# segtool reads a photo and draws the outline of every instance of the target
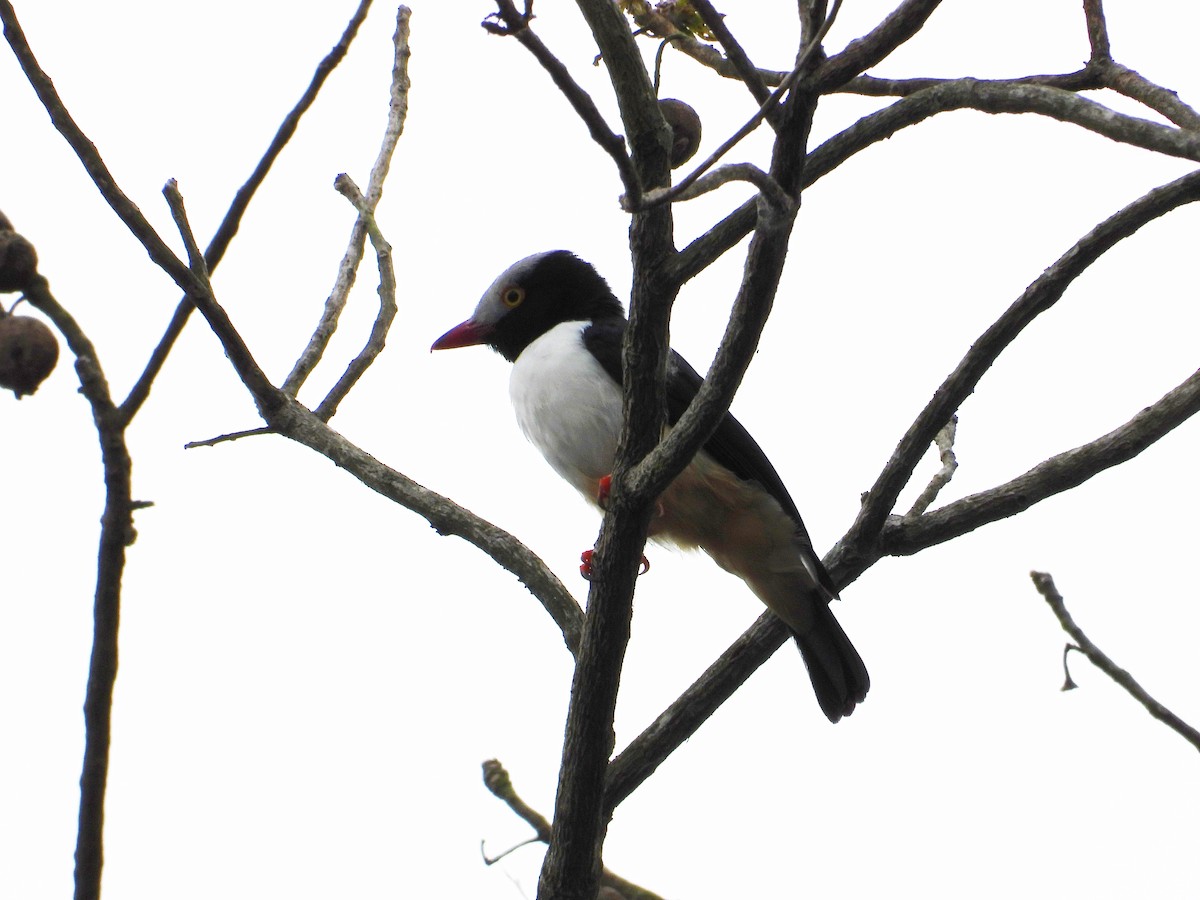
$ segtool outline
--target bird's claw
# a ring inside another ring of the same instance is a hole
[[[611,492],[612,480],[611,474],[603,476],[599,481],[597,488],[597,504],[602,509],[607,509],[608,501]]]
[[[595,549],[589,549],[582,552],[581,557],[580,573],[584,579],[591,580],[593,573],[593,561]],[[642,575],[649,571],[650,564],[645,555],[642,555],[638,576]]]

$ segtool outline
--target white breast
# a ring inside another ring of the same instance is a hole
[[[555,471],[593,502],[598,479],[611,473],[622,421],[622,394],[619,385],[613,381],[583,344],[581,335],[588,322],[567,322],[556,326],[526,347],[514,363],[510,380],[510,393],[519,425],[527,437],[540,451]]]

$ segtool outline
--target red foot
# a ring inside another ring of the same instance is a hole
[[[591,580],[593,572],[593,560],[595,552],[594,549],[589,549],[582,552],[581,557],[580,573],[586,580]],[[643,555],[641,558],[641,563],[638,575],[642,575],[649,571],[650,564],[647,558]]]
[[[612,476],[609,474],[602,477],[598,482],[597,495],[597,502],[601,509],[606,509],[609,496],[611,492]]]

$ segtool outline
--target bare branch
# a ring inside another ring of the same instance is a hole
[[[1085,19],[1091,51],[1090,64],[1107,64],[1112,62],[1111,50],[1106,21],[1101,0],[1083,0]]]
[[[937,80],[882,110],[865,116],[812,151],[805,165],[803,187],[807,188],[857,153],[939,113],[970,108],[987,112],[1028,113],[1047,115],[1065,121],[1073,121],[1113,139],[1177,156],[1200,159],[1200,143],[1190,134],[1140,119],[1122,116],[1105,107],[1028,79],[990,82],[963,79],[951,81]],[[671,263],[671,275],[682,283],[693,277],[748,235],[757,216],[755,200],[746,202],[682,250]],[[1075,99],[1085,106],[1071,107]]]
[[[133,511],[141,505],[132,500],[131,461],[125,437],[125,423],[113,401],[94,346],[70,313],[57,302],[43,276],[35,275],[24,297],[52,321],[65,338],[75,357],[81,392],[89,402],[99,438],[105,482],[105,504],[101,522],[93,616],[93,639],[84,704],[85,741],[80,786],[80,803],[75,855],[75,897],[79,900],[99,900],[103,863],[103,829],[112,722],[112,703],[117,673],[121,592],[127,546],[134,541]]]
[[[627,490],[640,496],[655,497],[699,448],[726,411],[756,347],[777,289],[793,218],[771,214],[765,203],[759,203],[760,219],[747,255],[744,277],[728,325],[712,367],[695,399],[658,448],[629,473]],[[606,780],[604,803],[608,813],[633,790],[734,691],[785,639],[787,627],[767,613],[636,741],[611,763]],[[803,177],[803,152],[813,107],[789,102],[778,133],[779,144],[770,174],[790,196],[798,196]]]
[[[294,397],[319,362],[332,337],[356,279],[357,271],[363,256],[369,221],[380,201],[392,158],[406,121],[410,84],[408,65],[411,54],[409,44],[409,22],[412,11],[401,5],[397,12],[396,30],[393,36],[394,55],[388,115],[380,150],[370,173],[364,201],[359,207],[359,215],[352,227],[349,242],[340,264],[333,289],[326,302],[322,316],[307,345],[298,358],[282,387],[284,392]],[[376,319],[376,328],[380,328],[380,320]]]
[[[0,0],[0,20],[4,25],[4,33],[27,79],[50,116],[52,123],[68,142],[102,196],[126,226],[143,245],[154,262],[170,275],[185,292],[195,289],[190,272],[162,240],[132,200],[119,188],[96,148],[75,122],[63,103],[49,76],[39,65],[26,39],[9,0]]]
[[[517,846],[533,842],[549,843],[551,827],[547,819],[529,805],[517,794],[508,772],[499,761],[493,759],[482,763],[484,784],[491,793],[506,804],[518,816],[534,829],[535,837]],[[604,868],[600,877],[600,884],[610,888],[624,900],[663,900],[658,895],[627,880]],[[492,858],[485,857],[485,863],[490,866],[507,854]]]
[[[527,547],[509,533],[384,464],[347,440],[298,403],[289,400],[273,418],[272,425],[277,433],[321,454],[349,473],[368,488],[423,517],[440,535],[461,537],[484,552],[503,568],[514,574],[542,604],[561,631],[567,647],[575,653],[579,647],[583,626],[583,612],[571,594],[549,568]]]
[[[1150,81],[1135,71],[1117,63],[1110,63],[1101,69],[1104,85],[1156,111],[1182,128],[1193,132],[1200,131],[1200,113],[1179,98],[1177,93]]]
[[[738,76],[745,84],[760,107],[769,100],[770,91],[759,72],[750,61],[745,51],[725,24],[724,16],[717,11],[709,0],[692,0],[692,6],[700,15],[711,32],[716,36]]]
[[[189,297],[208,322],[239,377],[250,392],[263,416],[269,423],[272,414],[281,404],[283,396],[272,384],[258,365],[248,347],[222,307],[218,304],[212,290],[203,256],[197,245],[186,215],[182,196],[172,178],[165,186],[163,192],[188,252],[190,285],[170,273],[181,286],[187,285]]]
[[[903,451],[914,450],[917,460],[998,355],[1037,314],[1057,300],[1069,283],[1100,255],[1147,222],[1187,202],[1200,199],[1200,172],[1154,190],[1094,229],[1039,278],[997,323],[980,338],[918,419],[875,484],[879,485]],[[611,763],[606,788],[606,807],[611,810],[640,785],[675,748],[694,733],[723,702],[786,641],[786,629],[773,615],[765,614]],[[968,514],[981,497],[956,502],[915,520],[880,521],[880,538],[873,543],[860,537],[863,517],[824,559],[836,587],[844,589],[884,554],[913,553],[985,523],[979,520],[968,528],[954,516]],[[1121,429],[1102,439],[1102,447],[1087,446],[1071,453],[1084,455],[1067,459],[1073,485],[1108,466],[1134,455],[1200,408],[1200,374],[1136,418],[1124,435]],[[1020,479],[1005,487],[1010,501],[1039,486]],[[986,502],[987,522],[1000,517],[996,507]],[[1060,490],[1067,489],[1060,472],[1052,470]]]
[[[335,182],[340,192],[356,205],[360,216],[360,221],[364,221],[376,252],[380,282],[378,290],[380,307],[364,348],[351,362],[343,374],[314,411],[322,421],[327,421],[336,413],[337,407],[382,351],[389,331],[397,313],[396,294],[396,280],[391,253],[392,247],[384,238],[369,208],[369,200],[362,195],[349,177],[343,174]]]
[[[625,649],[629,641],[633,593],[654,499],[625,497],[619,487],[611,497],[596,546],[586,621],[572,681],[553,822],[552,837],[539,879],[539,895],[561,899],[594,897],[601,878],[603,845],[608,822],[602,803],[603,782],[614,742],[613,721]],[[662,280],[661,269],[673,253],[673,224],[669,205],[635,213],[629,230],[633,278],[623,352],[624,421],[614,464],[614,480],[644,457],[659,439],[664,419],[664,378],[667,356],[667,324],[678,287]],[[671,140],[656,95],[626,20],[609,0],[576,0],[607,66],[629,143],[639,185],[649,188],[669,184]]]
[[[794,220],[794,214],[778,214],[770,210],[765,202],[760,205],[760,220],[746,258],[743,282],[734,301],[729,321],[716,355],[703,383],[687,409],[656,449],[631,471],[623,488],[638,497],[656,498],[683,469],[715,429],[727,411],[756,350],[772,306],[782,272],[788,240]]]
[[[266,426],[262,426],[254,428],[247,429],[220,435],[206,439],[186,442],[183,449],[194,449],[204,447],[209,447],[250,437],[276,433],[273,428]]]
[[[1028,82],[1000,81],[993,82],[964,79],[936,85],[907,97],[878,112],[866,116],[813,151],[814,161],[809,177],[815,179],[865,147],[890,137],[897,131],[940,113],[967,108],[989,113],[1034,113],[1077,125],[1118,142],[1125,143],[1173,156],[1200,161],[1200,135],[1135,117],[1119,114],[1100,104],[1069,92]]]
[[[525,802],[516,792],[508,772],[497,759],[486,760],[482,765],[484,784],[493,795],[504,802],[519,817],[535,830],[535,840],[548,844],[550,837],[550,822]],[[494,860],[487,863],[491,865]]]
[[[884,521],[926,447],[949,420],[1005,348],[1039,315],[1057,302],[1069,285],[1101,255],[1149,222],[1182,205],[1200,199],[1200,171],[1153,190],[1097,226],[1035,280],[1012,306],[976,341],[961,362],[939,388],[908,431],[869,492],[868,498],[843,543],[857,552],[870,545],[883,528]],[[945,514],[948,507],[920,518],[919,522]]]
[[[888,79],[865,75],[860,75],[835,89],[832,93],[844,93],[878,97],[889,96],[906,97],[926,89],[962,81],[962,78],[940,78],[920,77],[901,79]],[[1044,86],[1074,92],[1099,89],[1104,86],[1099,68],[1091,66],[1070,73],[1023,76],[991,83],[1020,85],[1025,84]]]
[[[349,47],[367,14],[372,0],[362,0],[337,43],[318,65],[308,87],[298,102],[285,117],[251,176],[240,188],[205,252],[205,259],[209,272],[214,271],[228,248],[252,199],[276,160],[295,132],[301,118],[313,104],[327,78],[347,54]],[[121,405],[121,414],[126,421],[131,421],[148,397],[153,383],[190,316],[193,306],[186,296],[180,300],[162,337],[152,353],[143,372]]]
[[[671,189],[661,188],[646,192],[643,196],[643,203],[648,206],[655,205],[668,199],[674,202],[682,202],[693,199],[734,181],[746,181],[758,188],[762,196],[779,213],[790,216],[794,211],[795,203],[772,177],[751,163],[736,163],[723,166],[694,181],[689,187],[677,192]],[[628,198],[622,195],[621,204],[629,211]]]
[[[609,767],[604,796],[606,810],[610,813],[647,779],[680,745],[694,734],[711,716],[765,661],[789,639],[788,628],[777,618],[767,611],[743,634],[686,690],[615,758]]]
[[[516,38],[542,66],[587,127],[592,138],[614,161],[626,193],[631,196],[638,196],[641,188],[623,138],[611,130],[588,93],[574,80],[565,66],[528,26],[529,16],[518,12],[512,0],[497,0],[498,15],[504,24],[482,23],[491,33]]]
[[[1077,486],[1099,473],[1131,459],[1200,411],[1200,375],[1198,371],[1155,403],[1142,410],[1125,424],[1088,444],[1053,456],[1010,482],[956,501],[920,517],[889,522],[880,539],[883,552],[889,555],[906,555],[964,534],[981,526],[1016,514],[1049,497]]]
[[[941,0],[905,0],[874,29],[862,38],[850,42],[844,50],[821,65],[812,78],[813,88],[822,93],[827,93],[882,61],[902,44],[916,35],[939,5]]]
[[[1094,665],[1125,690],[1147,710],[1151,716],[1162,722],[1185,739],[1196,749],[1200,751],[1200,732],[1182,720],[1149,694],[1132,676],[1129,672],[1119,667],[1091,641],[1075,622],[1066,608],[1064,599],[1058,591],[1050,574],[1037,571],[1029,573],[1036,588],[1046,601],[1064,629],[1076,643],[1077,647]]]
[[[725,57],[714,47],[699,40],[693,35],[681,30],[659,11],[647,3],[632,15],[642,33],[650,34],[667,42],[677,49],[723,77],[736,80],[743,79],[743,73],[733,61]],[[788,71],[756,69],[754,77],[768,87],[778,86],[788,75]]]

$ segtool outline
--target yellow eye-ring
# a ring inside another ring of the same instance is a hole
[[[501,293],[501,300],[508,308],[514,308],[521,304],[525,297],[525,292],[523,288],[513,285],[505,288]]]

